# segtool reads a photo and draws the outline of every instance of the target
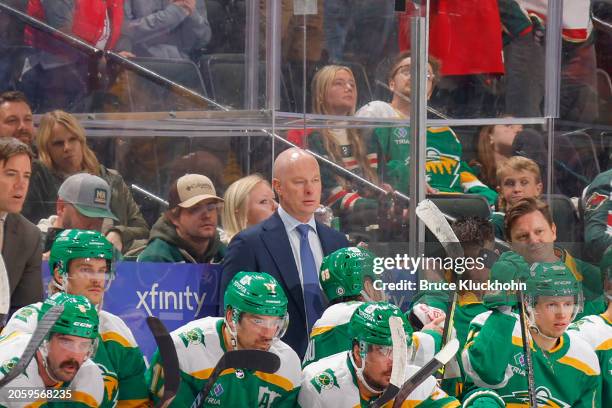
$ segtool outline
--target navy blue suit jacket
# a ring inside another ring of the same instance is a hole
[[[236,273],[243,271],[267,272],[278,280],[288,298],[288,310],[290,321],[287,332],[282,340],[291,346],[302,359],[307,347],[308,337],[305,314],[303,293],[298,271],[286,230],[277,211],[272,216],[259,224],[241,232],[233,238],[224,257],[220,296],[221,310],[223,306],[223,295],[227,286]],[[324,255],[328,255],[338,249],[349,246],[345,236],[337,231],[317,222],[317,233],[321,243]]]

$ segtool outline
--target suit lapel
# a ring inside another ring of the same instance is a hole
[[[21,277],[16,266],[15,261],[18,257],[18,253],[20,249],[18,243],[18,225],[16,217],[14,214],[8,214],[5,223],[5,232],[2,252],[8,274],[11,292],[16,288],[17,284]]]
[[[333,251],[334,247],[333,237],[329,234],[327,232],[322,226],[323,225],[316,221],[317,234],[321,243],[322,248],[323,252],[323,257],[329,254]]]
[[[280,279],[284,281],[285,287],[290,288],[292,296],[298,304],[298,310],[303,310],[303,295],[299,275],[293,253],[285,227],[279,215],[276,211],[273,216],[264,222],[261,238],[270,256],[274,262],[279,272]]]

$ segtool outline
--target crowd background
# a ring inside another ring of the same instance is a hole
[[[566,2],[558,21],[547,19],[547,0],[494,0],[410,2],[370,1],[261,1],[254,5],[242,1],[162,0],[151,2],[120,0],[92,2],[88,11],[78,7],[80,1],[9,0],[5,3],[95,47],[114,52],[200,94],[204,99],[176,89],[122,64],[119,57],[95,58],[4,11],[0,12],[0,91],[22,90],[31,106],[37,128],[44,114],[56,109],[72,113],[86,131],[83,140],[96,157],[102,170],[112,169],[123,178],[122,188],[128,187],[141,213],[133,215],[153,226],[166,206],[172,182],[187,172],[209,176],[220,198],[235,180],[256,173],[270,181],[273,159],[289,146],[283,139],[309,149],[329,160],[320,162],[324,192],[322,202],[334,211],[328,219],[354,243],[367,242],[387,255],[407,239],[408,203],[385,192],[411,193],[407,185],[389,187],[380,170],[384,158],[379,150],[377,168],[367,150],[377,129],[399,129],[409,139],[410,121],[406,115],[394,117],[377,112],[357,118],[355,112],[372,101],[392,102],[389,73],[398,54],[411,49],[411,26],[417,17],[428,23],[427,38],[417,39],[418,48],[428,43],[428,56],[433,65],[427,99],[429,128],[448,127],[461,151],[460,162],[470,166],[470,171],[492,191],[500,191],[494,172],[508,158],[522,154],[539,164],[543,199],[550,201],[562,240],[583,258],[597,260],[585,247],[585,212],[589,205],[587,185],[610,168],[612,139],[612,59],[611,23],[612,5],[608,0],[579,0]],[[504,207],[489,194],[483,198],[455,194],[446,209],[453,215],[488,215]],[[347,109],[330,110],[317,92],[326,92],[325,98],[333,98],[333,86],[349,88]],[[560,68],[558,85],[546,86],[554,53],[548,48],[558,46]],[[366,204],[346,210],[334,196],[337,187]],[[331,64],[350,76],[337,85],[333,74],[324,86],[316,82]],[[28,215],[31,206],[55,206],[52,199],[37,203],[29,196],[23,213],[34,223],[51,214]],[[342,148],[352,146],[358,165],[345,165]],[[348,134],[349,144],[324,142],[337,135]],[[127,239],[124,254],[132,245],[132,239],[147,239],[143,232]],[[382,188],[378,190],[345,172],[341,167]],[[551,97],[559,104],[558,112],[547,111]],[[560,31],[559,41],[547,42],[556,26]],[[443,207],[448,196],[438,196]],[[428,193],[447,192],[433,188]]]

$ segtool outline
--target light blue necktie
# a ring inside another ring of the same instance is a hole
[[[306,224],[299,224],[296,228],[300,234],[300,255],[303,284],[303,290],[305,303],[307,324],[308,324],[308,333],[310,333],[311,329],[316,321],[321,315],[323,311],[323,302],[321,290],[319,284],[318,272],[313,254],[309,243],[308,236],[311,227]]]

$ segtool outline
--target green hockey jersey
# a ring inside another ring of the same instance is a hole
[[[42,408],[95,408],[99,407],[106,408],[114,407],[114,403],[105,395],[108,390],[105,383],[108,378],[99,367],[91,359],[87,359],[80,367],[71,382],[64,382],[52,388],[46,388],[42,378],[39,373],[39,367],[36,359],[32,359],[24,372],[0,390],[0,407],[13,408],[21,407]],[[31,337],[30,333],[14,331],[0,337],[0,378],[4,377],[19,360]],[[46,390],[55,391],[56,400],[49,400],[43,397],[27,396],[27,392],[41,392]]]
[[[590,259],[598,263],[606,249],[612,244],[612,168],[597,176],[587,188],[585,193],[586,201],[584,213],[585,227],[585,249],[590,251]]]
[[[106,394],[110,399],[109,403],[114,404],[119,408],[145,407],[149,405],[148,391],[145,380],[145,364],[143,356],[130,329],[120,318],[108,312],[101,310],[99,314],[99,332],[100,340],[93,360],[100,368],[104,374]],[[10,319],[2,333],[6,334],[17,331],[33,334],[37,324],[39,311],[42,304],[40,302],[20,308]]]
[[[505,314],[495,309],[479,315],[472,321],[466,345],[462,353],[462,360],[468,383],[473,382],[476,386],[490,388],[496,391],[505,402],[507,407],[528,407],[528,391],[525,360],[519,320],[516,314]],[[599,364],[595,353],[588,344],[569,331],[559,338],[559,344],[549,351],[542,350],[535,342],[531,342],[533,367],[538,405],[549,407],[584,408],[600,408],[601,378]]]
[[[203,407],[256,407],[260,408],[294,407],[299,392],[301,372],[299,357],[289,346],[279,340],[274,342],[269,351],[280,356],[281,366],[277,373],[271,374],[255,371],[230,369],[223,371],[203,403]],[[178,355],[181,378],[181,383],[177,394],[171,405],[173,407],[190,407],[199,392],[206,384],[217,362],[227,350],[222,334],[224,318],[206,317],[189,323],[171,333],[172,338]],[[157,350],[152,359],[150,368],[146,373],[155,402],[163,395],[163,367]]]
[[[360,393],[356,372],[346,352],[330,356],[311,364],[304,369],[301,388],[298,403],[301,408],[366,408],[374,401]],[[409,395],[402,405],[403,408],[421,407],[444,408],[459,407],[460,403],[454,398],[450,397],[437,387],[435,380],[431,375]],[[413,365],[407,365],[407,376],[414,374],[420,368]],[[393,404],[393,400],[383,406],[386,408],[390,408]]]
[[[462,146],[455,133],[448,127],[429,127],[427,131],[426,162],[426,176],[428,184],[442,193],[468,193],[481,195],[486,198],[490,205],[495,205],[497,198],[497,193],[482,183],[463,159]],[[382,181],[389,184],[396,190],[407,193],[409,189],[410,140],[410,129],[406,127],[399,127],[395,128],[376,128],[370,140],[369,152],[378,154],[379,172]]]
[[[352,343],[348,327],[352,313],[363,303],[359,301],[351,301],[332,305],[326,309],[320,319],[315,322],[311,331],[308,347],[303,362],[304,367],[314,362],[337,353],[350,350]],[[440,348],[441,337],[439,333],[427,330],[423,332],[414,332],[412,336],[412,354],[410,358],[411,363],[420,366],[429,361]]]
[[[576,332],[577,336],[587,342],[594,350],[599,360],[602,377],[602,406],[612,403],[612,321],[608,320],[605,315],[597,315],[587,316],[571,325],[568,330]]]

